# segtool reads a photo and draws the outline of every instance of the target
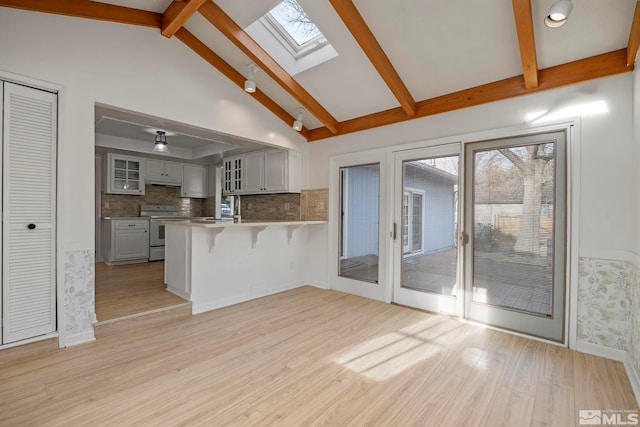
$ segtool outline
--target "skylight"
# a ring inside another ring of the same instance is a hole
[[[282,0],[279,4],[247,27],[245,31],[257,42],[292,76],[316,66],[337,56],[337,52],[296,0]]]
[[[263,24],[290,50],[294,57],[298,58],[307,54],[327,43],[327,40],[296,0],[284,0],[262,17]]]
[[[317,26],[313,23],[309,17],[295,0],[285,0],[272,9],[268,14],[271,18],[275,19],[280,26],[291,36],[299,47],[319,36],[323,37]]]

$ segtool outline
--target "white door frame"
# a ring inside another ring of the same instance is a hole
[[[573,349],[577,349],[577,320],[579,241],[580,170],[581,117],[573,117],[547,123],[522,125],[419,141],[330,157],[329,164],[329,243],[328,247],[329,283],[330,289],[332,277],[337,273],[337,235],[336,228],[338,196],[336,192],[338,188],[337,172],[339,168],[338,163],[350,159],[354,164],[372,162],[365,160],[373,156],[377,159],[387,156],[386,162],[381,162],[381,176],[386,175],[386,185],[390,190],[394,184],[394,153],[403,151],[454,143],[467,143],[499,138],[520,136],[535,133],[563,130],[567,131],[567,213],[567,242],[568,240],[566,271],[567,288],[565,316],[565,342],[561,344]],[[384,203],[386,207],[380,211],[381,218],[386,215],[388,239],[386,254],[387,264],[386,268],[387,292],[383,301],[391,303],[393,290],[393,255],[392,244],[393,222],[401,218],[394,214],[393,194],[391,192]],[[529,338],[557,345],[560,343],[527,336]],[[464,217],[458,231],[463,232]],[[458,299],[462,305],[465,301],[462,295]],[[511,334],[525,336],[516,332],[504,331]],[[385,186],[385,180],[381,178],[381,186]],[[464,148],[461,161],[464,162]],[[382,253],[379,259],[383,262]]]

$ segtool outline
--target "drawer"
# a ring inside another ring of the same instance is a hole
[[[115,228],[118,229],[148,229],[149,225],[149,224],[148,220],[134,220],[130,221],[115,221]]]

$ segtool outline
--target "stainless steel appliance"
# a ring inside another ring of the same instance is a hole
[[[177,206],[169,205],[141,205],[140,217],[149,217],[150,227],[149,244],[150,242],[149,261],[164,260],[165,254],[165,230],[164,221],[183,221],[188,219],[188,217],[183,217],[179,214]]]

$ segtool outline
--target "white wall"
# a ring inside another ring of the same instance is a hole
[[[52,82],[65,87],[65,97],[61,106],[63,111],[61,160],[65,166],[59,171],[65,194],[60,211],[65,213],[63,240],[66,248],[93,249],[94,102],[101,103],[289,148],[307,150],[304,140],[286,125],[175,38],[168,39],[160,35],[159,30],[112,23],[0,8],[0,70]]]
[[[311,143],[309,156],[313,160],[309,170],[309,188],[323,188],[328,186],[329,156],[375,148],[388,147],[405,143],[489,130],[524,125],[526,113],[551,109],[569,103],[590,102],[603,99],[608,105],[609,113],[582,117],[581,162],[580,247],[608,251],[628,251],[636,241],[630,232],[637,224],[633,213],[635,193],[632,177],[632,101],[633,73],[627,73],[563,88],[437,115],[402,123]]]
[[[636,68],[633,73],[634,77],[633,98],[633,181],[634,183],[630,197],[635,201],[633,213],[635,220],[633,226],[635,231],[632,234],[634,243],[630,249],[637,255],[640,255],[640,69]]]

